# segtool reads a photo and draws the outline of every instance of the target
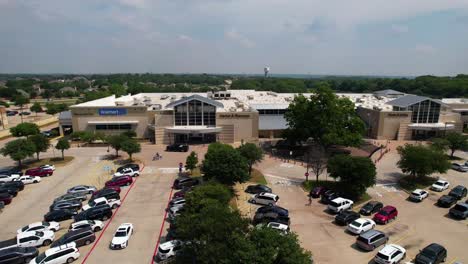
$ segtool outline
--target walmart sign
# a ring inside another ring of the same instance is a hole
[[[102,116],[112,116],[127,115],[127,109],[117,108],[102,108],[98,110],[99,115]]]

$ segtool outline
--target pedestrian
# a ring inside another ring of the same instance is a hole
[[[312,202],[312,197],[309,193],[308,198],[308,206],[311,206]]]

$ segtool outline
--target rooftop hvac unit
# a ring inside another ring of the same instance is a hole
[[[267,95],[275,96],[276,98],[277,94],[274,92],[267,92]]]
[[[161,95],[160,99],[162,100],[166,100],[168,97],[169,99],[169,95]]]
[[[207,92],[207,97],[209,98],[213,98],[213,92],[209,91],[211,92]]]
[[[151,101],[151,98],[147,96],[144,96],[143,99],[144,102]]]
[[[125,103],[121,101],[117,101],[115,102],[116,106],[124,106],[125,104]]]
[[[175,100],[176,99],[176,95],[171,95],[171,100]]]
[[[254,96],[253,95],[249,95],[246,97],[250,100],[253,100],[254,98]]]
[[[230,107],[229,110],[231,112],[236,112],[237,108],[235,107]]]
[[[375,106],[374,105],[373,110],[377,110],[380,111],[383,109],[377,106]]]
[[[284,100],[288,102],[291,102],[292,100],[292,98],[290,97],[285,97]]]
[[[155,104],[153,105],[152,106],[152,110],[161,110],[162,109],[162,105],[160,104]]]

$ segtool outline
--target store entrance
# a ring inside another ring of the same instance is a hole
[[[191,133],[187,134],[175,134],[175,143],[188,144],[204,144],[216,142],[216,134],[214,133],[200,134],[202,133]]]

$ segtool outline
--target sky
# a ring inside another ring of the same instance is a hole
[[[468,72],[468,0],[189,0],[0,0],[0,73],[120,73],[124,72],[183,73],[263,73],[264,66],[269,66],[272,73],[290,74],[365,75],[412,76],[421,75],[454,75]]]

